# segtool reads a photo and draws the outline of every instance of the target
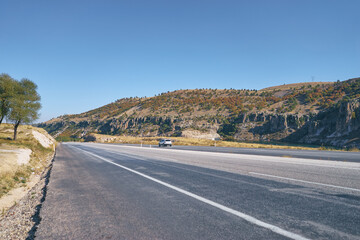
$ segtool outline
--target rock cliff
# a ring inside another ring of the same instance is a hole
[[[340,147],[360,147],[359,137],[360,115],[360,78],[334,83],[307,83],[278,86],[262,90],[217,90],[211,89],[181,90],[165,93],[149,98],[133,98],[121,99],[108,105],[80,114],[63,116],[38,125],[44,128],[51,134],[64,140],[74,140],[85,137],[90,133],[96,133],[112,135],[147,136],[178,136],[204,138],[221,138],[229,140],[244,141],[277,141],[335,146]]]

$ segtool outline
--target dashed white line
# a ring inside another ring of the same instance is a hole
[[[266,176],[267,177],[280,179],[292,181],[298,182],[311,184],[316,185],[325,186],[335,188],[360,192],[360,189],[351,188],[347,187],[338,186],[329,184],[320,183],[308,181],[296,179],[284,177],[273,175],[265,174],[254,172],[249,172],[249,174],[262,176]]]
[[[225,206],[205,198],[190,192],[177,187],[157,179],[139,172],[137,171],[116,163],[112,161],[93,153],[83,150],[79,148],[75,148],[82,151],[88,154],[103,160],[104,161],[119,167],[133,173],[155,182],[174,190],[181,193],[205,203],[222,210],[237,216],[251,223],[256,225],[270,230],[276,233],[294,240],[306,240],[307,238],[291,232],[285,230],[281,228],[271,224],[264,222],[244,213],[238,211]]]

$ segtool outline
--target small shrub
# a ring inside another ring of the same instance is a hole
[[[352,112],[351,117],[351,119],[356,119],[356,113],[354,112]]]
[[[86,142],[95,142],[96,141],[96,137],[93,135],[87,135],[84,140]]]

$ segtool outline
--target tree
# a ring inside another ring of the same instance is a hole
[[[1,124],[4,118],[9,114],[10,110],[10,103],[12,99],[14,96],[14,92],[16,84],[17,84],[16,81],[6,74],[1,74],[0,77],[0,124]]]
[[[37,85],[29,79],[23,79],[15,85],[15,93],[10,103],[10,108],[11,108],[8,119],[14,122],[14,140],[16,140],[18,126],[22,123],[30,123],[39,118],[38,110],[41,108],[40,97],[36,90],[37,90]]]

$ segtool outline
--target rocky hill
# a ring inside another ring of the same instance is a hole
[[[55,137],[74,140],[83,138],[91,132],[112,135],[148,136],[179,136],[205,138],[221,138],[229,140],[246,141],[278,141],[313,144],[320,144],[342,147],[360,147],[360,78],[346,80],[348,81],[291,84],[272,87],[260,90],[212,89],[180,90],[160,94],[154,97],[132,98],[124,98],[99,108],[84,113],[73,115],[65,115],[37,125],[44,128]]]

